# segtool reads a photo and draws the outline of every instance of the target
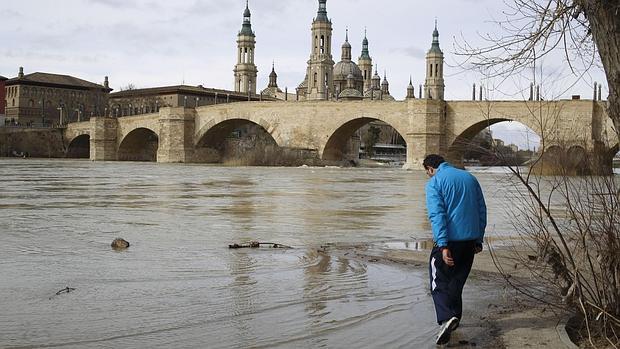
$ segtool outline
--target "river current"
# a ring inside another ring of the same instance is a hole
[[[409,348],[430,346],[436,331],[426,269],[360,261],[317,252],[322,243],[386,243],[420,241],[431,237],[424,202],[425,173],[392,169],[291,168],[235,168],[198,165],[42,160],[2,160],[0,169],[0,348]],[[514,189],[500,171],[476,171],[489,205],[489,236],[511,235],[513,230],[504,213]],[[472,281],[466,287],[466,308],[496,294],[493,285]],[[293,249],[228,249],[228,245],[252,240],[290,245]],[[122,252],[112,251],[109,243],[118,236],[131,242],[131,248]],[[73,292],[55,294],[66,287],[76,288]]]

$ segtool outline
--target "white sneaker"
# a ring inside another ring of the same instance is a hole
[[[436,339],[436,344],[441,345],[448,343],[450,339],[451,332],[455,330],[459,325],[459,319],[456,317],[452,317],[452,318],[442,324],[439,332]]]

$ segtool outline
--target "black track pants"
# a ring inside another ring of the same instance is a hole
[[[437,247],[433,248],[430,258],[430,268],[429,266],[431,292],[436,310],[437,320],[439,324],[453,317],[462,318],[462,291],[471,269],[474,258],[476,245],[475,241],[460,241],[458,242],[449,242],[448,247],[450,250],[455,264],[453,267],[449,267],[444,263],[441,250]]]

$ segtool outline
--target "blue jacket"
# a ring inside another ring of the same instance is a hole
[[[480,186],[476,178],[465,170],[456,169],[449,164],[444,162],[438,167],[436,174],[426,183],[426,197],[428,214],[431,224],[435,243],[440,247],[447,246],[449,241],[463,241],[474,240],[478,243],[482,243],[487,222],[487,212],[484,197]]]

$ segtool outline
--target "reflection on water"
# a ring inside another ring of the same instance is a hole
[[[392,241],[384,243],[385,248],[392,249],[402,250],[423,251],[431,251],[434,244],[431,238],[430,240],[410,241]]]
[[[430,233],[424,206],[425,173],[386,169],[284,168],[228,168],[205,166],[138,163],[95,163],[87,161],[0,160],[0,231],[3,249],[0,258],[0,347],[125,348],[163,348],[180,347],[207,348],[334,348],[427,347],[436,330],[425,270],[373,264],[331,255],[312,247],[327,243],[389,242],[388,247],[423,249]],[[490,206],[489,235],[502,236],[513,231],[500,209],[508,204],[498,193],[507,191],[496,173],[478,173]],[[227,244],[252,240],[296,246],[292,249],[228,250]],[[119,235],[132,243],[130,249],[121,253],[110,250],[109,243]],[[480,285],[467,295],[481,299],[490,292]],[[72,286],[77,290],[50,298],[57,290]]]

